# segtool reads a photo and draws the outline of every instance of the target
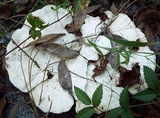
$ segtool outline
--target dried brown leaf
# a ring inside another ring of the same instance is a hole
[[[87,14],[92,12],[98,9],[98,7],[99,9],[101,5],[95,5],[97,6],[88,7],[85,9],[87,13]]]
[[[74,33],[74,32],[79,30],[83,24],[85,20],[87,12],[85,11],[87,10],[83,10],[78,12],[77,13],[74,18],[74,21],[71,23],[67,25],[65,26],[67,27],[65,27],[68,32],[70,33]]]
[[[5,6],[0,6],[0,19],[6,18],[10,16],[12,12],[13,8],[14,9],[12,5],[8,4],[3,5]]]
[[[159,28],[160,26],[160,21],[159,23],[160,19],[160,12],[157,10],[149,8],[144,8],[140,10],[139,10],[135,16],[134,17],[134,21],[137,27],[139,27],[141,29],[145,27],[146,26],[148,26],[151,30],[154,37],[155,37],[159,34],[160,30]]]
[[[79,54],[80,53],[76,51],[66,47],[63,47],[62,45],[54,43],[42,43],[35,46],[39,49],[48,50],[50,52],[51,52],[61,58],[71,59],[77,57]]]
[[[65,34],[48,34],[46,35],[45,35],[41,37],[36,40],[31,42],[26,46],[25,47],[25,48],[31,46],[36,46],[34,45],[38,44],[50,41],[56,40],[59,36],[63,36]]]
[[[100,7],[100,5],[98,5],[96,6],[88,7],[85,9],[77,12],[74,18],[73,22],[67,25],[65,26],[67,27],[65,27],[68,32],[71,33],[75,33],[76,32],[81,28],[85,21],[87,13],[91,13],[92,12]]]
[[[140,65],[139,67],[138,63],[135,63],[133,67],[132,66],[132,70],[128,70],[125,68],[121,66],[120,65],[118,72],[119,70],[120,74],[119,82],[118,86],[122,87],[129,86],[129,87],[133,85],[138,84],[140,80]]]
[[[101,6],[99,7],[95,10],[88,14],[91,16],[96,17],[98,17],[96,16],[101,17],[99,18],[103,21],[105,21],[108,17],[105,13],[102,7]]]
[[[4,118],[2,116],[2,112],[6,104],[6,102],[5,98],[1,98],[0,101],[0,118]]]
[[[153,43],[154,41],[154,37],[152,32],[150,28],[146,25],[145,24],[144,29],[145,35],[147,39],[148,43]],[[153,45],[149,45],[149,46],[152,50]]]
[[[60,63],[59,61],[58,70],[58,74],[59,82],[62,88],[66,90],[72,95],[72,83],[70,71],[69,71],[67,66],[65,62],[65,60],[61,59]]]
[[[29,0],[14,0],[14,4],[17,4],[22,5],[26,4]]]
[[[1,66],[0,71],[0,76],[6,78],[4,79],[9,79],[9,76],[7,71],[5,67],[6,67],[5,59],[2,59],[0,66]]]
[[[113,14],[116,14],[118,12],[118,8],[116,6],[114,2],[113,2],[110,9]]]
[[[8,79],[9,78],[8,73],[5,67],[6,67],[5,59],[3,58],[2,58],[0,62],[0,76],[6,78],[4,79]],[[4,44],[0,44],[0,57],[2,57],[5,55],[6,51],[6,45]]]
[[[108,58],[107,60],[108,57],[106,55],[105,57],[100,59],[100,65],[96,65],[96,66],[93,71],[94,72],[93,77],[95,77],[99,75],[104,72],[108,63]]]

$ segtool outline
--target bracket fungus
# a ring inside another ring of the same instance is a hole
[[[72,23],[72,17],[66,9],[59,8],[56,12],[50,7],[56,7],[53,5],[48,5],[32,13],[32,15],[39,18],[49,26],[41,30],[42,35],[41,38],[51,34],[55,35],[64,34],[43,43],[43,41],[38,43],[40,44],[30,45],[35,40],[29,36],[31,26],[27,20],[25,22],[22,28],[16,30],[12,35],[12,39],[8,45],[6,51],[11,53],[6,56],[6,67],[8,71],[10,80],[17,88],[23,92],[28,92],[38,108],[45,112],[62,113],[70,110],[76,99],[76,111],[79,111],[86,106],[79,101],[76,96],[73,88],[75,86],[83,90],[92,98],[93,93],[99,84],[103,84],[103,95],[100,106],[98,106],[97,113],[109,110],[119,106],[119,95],[123,89],[123,85],[119,84],[123,81],[127,81],[123,77],[132,75],[123,75],[119,69],[119,71],[114,68],[113,63],[117,63],[111,56],[109,60],[109,55],[112,55],[111,50],[107,50],[104,48],[110,49],[120,46],[116,44],[113,48],[113,43],[110,39],[103,35],[105,27],[111,32],[111,34],[120,36],[125,40],[134,41],[147,42],[145,36],[134,24],[127,15],[121,13],[117,15],[112,14],[110,11],[105,12],[108,17],[107,21],[102,21],[99,17],[95,17],[87,15],[86,16],[85,22],[80,29],[82,36],[78,37],[74,34],[68,32],[65,28],[66,25]],[[124,56],[120,55],[120,67],[125,68],[125,74],[130,72],[131,74],[135,64],[140,65],[138,80],[129,86],[130,93],[134,94],[148,87],[144,79],[143,72],[143,65],[146,65],[155,70],[155,56],[148,53],[153,53],[147,46],[139,47],[135,52],[130,55],[130,59],[127,64],[121,63],[125,61]],[[87,42],[92,41],[94,46]],[[100,52],[96,51],[95,44]],[[100,56],[99,52],[103,54]],[[113,59],[114,61],[108,61]]]

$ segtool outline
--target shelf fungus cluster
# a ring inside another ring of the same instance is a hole
[[[126,61],[124,54],[117,56],[117,52],[112,49],[118,49],[120,45],[110,40],[107,36],[114,37],[119,37],[124,40],[143,42],[148,42],[141,30],[137,28],[127,15],[120,13],[116,16],[109,11],[104,12],[107,17],[103,20],[98,16],[94,17],[89,15],[84,11],[73,18],[66,9],[59,8],[57,11],[52,10],[53,5],[48,5],[32,13],[34,17],[38,18],[49,26],[41,30],[42,36],[39,38],[34,39],[30,37],[31,28],[31,24],[26,20],[22,28],[16,30],[13,34],[10,42],[7,47],[7,52],[11,52],[6,57],[6,67],[8,71],[10,80],[13,84],[16,87],[23,92],[28,92],[38,108],[45,112],[62,113],[70,110],[73,105],[76,104],[76,113],[86,106],[81,103],[77,98],[74,91],[74,86],[84,90],[91,98],[96,88],[101,84],[103,85],[103,95],[101,103],[98,107],[97,113],[109,110],[119,106],[119,95],[123,89],[123,87],[128,85],[130,93],[134,94],[147,88],[147,85],[144,79],[143,70],[144,64],[154,70],[155,68],[155,56],[149,53],[153,53],[148,46],[138,47],[132,47],[132,53],[130,54],[128,63],[122,63]],[[117,58],[119,58],[119,68],[116,68]],[[86,10],[92,12],[95,8]],[[130,50],[129,47],[125,47],[125,50]]]

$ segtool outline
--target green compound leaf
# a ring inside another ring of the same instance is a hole
[[[118,107],[113,109],[107,114],[106,118],[116,118],[120,116],[121,116],[121,114],[124,110],[120,107]]]
[[[146,66],[144,66],[143,71],[144,69],[144,74],[146,82],[149,86],[149,87],[155,91],[158,91],[160,86],[159,81],[157,76],[153,70]]]
[[[75,85],[74,87],[75,93],[77,97],[82,103],[86,105],[90,105],[91,104],[91,100],[87,94],[83,91],[77,87]]]
[[[148,45],[148,43],[146,42],[130,41],[125,40],[121,39],[118,39],[107,36],[106,37],[115,42],[119,44],[120,44],[131,47],[143,47]]]
[[[27,21],[31,24],[32,28],[38,28],[42,30],[43,29],[47,27],[49,25],[44,25],[44,21],[43,21],[38,17],[36,17],[31,14],[29,14],[27,18]]]
[[[141,92],[134,95],[133,98],[143,101],[151,101],[156,97],[156,93],[152,90],[145,90]]]
[[[36,37],[40,38],[41,36],[42,35],[40,30],[36,30],[32,28],[31,28],[29,33],[32,38],[35,39],[36,39]]]
[[[87,107],[83,109],[76,114],[75,118],[90,118],[95,112],[94,107]]]
[[[128,86],[126,86],[123,90],[121,94],[120,95],[120,100],[119,98],[120,105],[122,109],[127,110],[129,109],[129,99],[128,90]]]
[[[130,110],[125,111],[127,110],[123,110],[121,114],[121,118],[133,118],[133,116]]]
[[[103,93],[102,85],[99,85],[95,91],[92,97],[92,104],[94,107],[98,107],[100,105]]]
[[[130,110],[125,110],[120,107],[118,107],[116,108],[111,110],[106,117],[107,118],[120,118],[118,117],[125,118],[133,118],[133,116]]]

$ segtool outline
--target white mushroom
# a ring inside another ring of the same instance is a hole
[[[57,63],[61,59],[54,55],[54,56],[49,52],[45,50],[39,50],[35,48],[32,46],[23,49],[30,57],[30,58],[19,49],[18,48],[10,53],[6,58],[7,68],[9,72],[10,80],[13,84],[15,86],[19,89],[24,92],[30,92],[32,96],[35,103],[42,111],[47,112],[49,111],[55,113],[60,113],[65,112],[71,109],[71,108],[74,103],[74,101],[71,95],[65,90],[61,87],[58,81],[57,65]],[[56,43],[66,43],[76,39],[76,36],[72,34],[68,34],[68,32],[64,29],[65,25],[73,21],[71,15],[67,15],[67,16],[63,18],[60,22],[53,24],[42,31],[42,35],[53,33],[65,33],[66,35],[67,36],[63,36],[58,40],[54,42]],[[38,16],[40,18],[47,24],[56,21],[68,13],[67,10],[60,8],[57,12],[52,10],[51,7],[56,7],[53,5],[49,5],[45,7],[32,13],[34,16]],[[30,25],[26,20],[25,24],[22,28],[17,30],[13,33],[12,38],[18,46],[21,42],[22,42],[29,37],[29,29],[31,29],[25,25]],[[8,45],[7,48],[7,52],[8,52],[17,46],[11,41]],[[30,37],[27,41],[20,46],[21,48],[25,47],[28,43],[33,41],[34,40]],[[46,74],[49,72],[54,76],[50,78],[48,78],[50,77]],[[34,60],[38,63],[39,67],[30,59],[31,58]],[[71,44],[66,46],[71,47]],[[72,47],[74,47],[74,44],[72,44]]]
[[[123,87],[117,87],[117,83],[119,76],[119,72],[112,68],[110,64],[107,64],[106,68],[103,73],[100,74],[93,79],[93,69],[96,68],[96,65],[99,61],[99,55],[95,48],[88,43],[88,39],[97,45],[101,52],[105,55],[109,53],[109,49],[108,51],[101,47],[112,48],[110,40],[104,36],[100,34],[106,25],[101,21],[99,17],[94,17],[87,15],[85,22],[81,28],[83,42],[73,42],[78,38],[73,34],[68,33],[64,27],[68,24],[72,22],[72,18],[70,14],[66,10],[61,8],[56,11],[52,10],[51,7],[56,7],[53,5],[48,5],[43,8],[32,13],[33,15],[38,17],[43,20],[47,24],[54,23],[43,30],[42,31],[42,36],[48,34],[62,34],[62,33],[66,34],[49,43],[55,43],[64,45],[69,48],[79,51],[80,54],[76,57],[72,59],[65,59],[65,62],[71,75],[72,86],[73,96],[69,95],[71,94],[61,86],[58,80],[58,64],[61,58],[57,56],[46,50],[39,49],[32,46],[25,48],[24,47],[28,44],[34,40],[30,38],[21,45],[20,46],[23,50],[18,48],[13,51],[8,55],[6,57],[6,67],[9,72],[10,80],[13,84],[15,86],[23,92],[29,92],[35,103],[42,111],[47,112],[60,113],[65,112],[70,110],[74,103],[74,98],[76,101],[76,110],[77,112],[86,107],[77,98],[74,92],[73,88],[75,86],[83,90],[91,97],[99,84],[103,84],[103,96],[101,102],[101,104],[97,107],[102,111],[96,109],[97,113],[101,113],[103,111],[107,111],[114,108],[119,106],[119,95],[123,89]],[[136,41],[138,38],[142,43],[147,41],[143,33],[139,29],[135,27],[134,23],[130,20],[128,16],[124,14],[120,14],[116,16],[107,10],[106,14],[110,17],[105,22],[106,24],[110,24],[108,28],[109,28],[112,34],[118,35],[129,41]],[[130,60],[128,64],[120,64],[124,67],[129,70],[131,69],[132,65],[138,62],[140,66],[141,79],[142,85],[134,85],[129,89],[132,94],[136,93],[140,90],[146,89],[147,85],[144,80],[143,71],[143,65],[148,65],[151,69],[155,70],[155,64],[151,62],[155,62],[155,56],[143,53],[144,52],[153,53],[147,46],[145,47],[140,47],[136,53],[131,54]],[[29,29],[30,24],[25,20],[25,24],[22,28],[15,31],[12,36],[13,41],[10,42],[7,47],[7,52],[10,51],[29,37]],[[90,59],[98,62],[96,63],[89,63]],[[121,56],[120,58],[121,62],[125,59]],[[58,19],[62,18],[61,20],[55,23],[52,22],[59,20]],[[39,67],[35,64],[38,63]],[[94,79],[97,81],[95,83]],[[68,14],[67,16],[64,15]],[[65,16],[64,18],[61,17]]]
[[[88,70],[87,72],[88,76],[92,81],[90,81],[88,80],[85,91],[90,97],[91,98],[96,88],[97,88],[100,82],[103,86],[103,96],[101,102],[101,103],[98,107],[98,109],[95,109],[97,113],[101,113],[103,111],[107,111],[116,107],[119,107],[119,96],[121,92],[124,89],[121,87],[117,87],[117,84],[116,84],[119,78],[119,72],[112,68],[110,64],[107,64],[106,70],[102,73],[104,74],[99,75],[94,78],[95,79],[98,83],[95,83],[92,78],[93,72],[92,70],[95,68],[95,64],[91,64],[88,66]],[[109,20],[106,20],[106,23],[109,24],[111,23],[109,22],[113,22],[109,26],[109,28],[112,34],[115,34],[120,36],[127,40],[131,41],[135,41],[139,38],[140,42],[147,42],[147,41],[143,33],[137,28],[136,28],[134,24],[127,15],[123,14],[119,14],[118,16],[114,16],[111,12],[106,12],[107,16],[109,13]],[[135,53],[131,54],[130,60],[128,64],[122,64],[120,65],[126,68],[126,69],[131,70],[132,65],[138,62],[140,66],[140,72],[141,76],[140,79],[141,83],[140,84],[136,84],[130,87],[129,90],[131,94],[134,94],[138,92],[147,88],[147,85],[144,79],[143,70],[143,66],[146,65],[150,67],[151,69],[155,70],[156,65],[152,62],[155,62],[155,55],[146,54],[145,52],[149,53],[153,53],[154,52],[150,50],[149,47],[145,46],[146,47],[140,47],[136,54]],[[85,105],[79,101],[77,101],[76,104],[76,110],[77,112],[86,107],[86,105]],[[124,60],[124,59],[121,55],[120,59],[122,63]],[[112,20],[111,19],[111,18],[115,19],[114,21]],[[104,46],[105,48],[105,44],[100,46]],[[98,110],[100,109],[101,111]]]

